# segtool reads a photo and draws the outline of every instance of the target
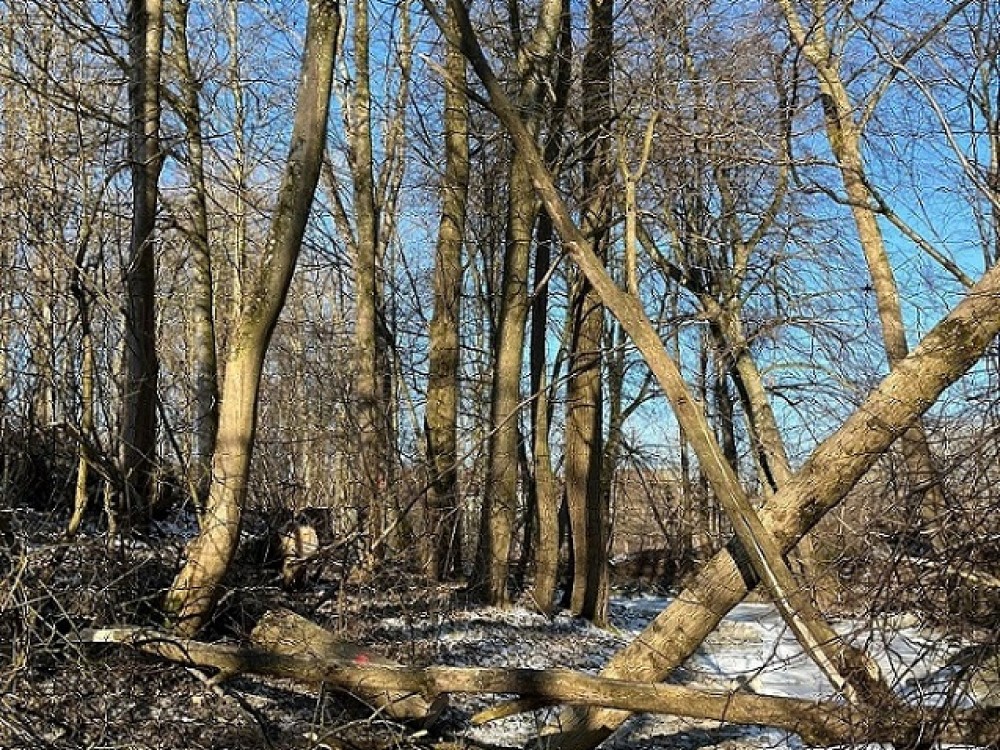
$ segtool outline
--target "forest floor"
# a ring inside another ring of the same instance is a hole
[[[273,679],[244,676],[213,686],[202,673],[113,646],[84,646],[73,641],[79,628],[156,623],[155,605],[181,557],[183,537],[170,528],[157,536],[108,549],[102,535],[92,531],[71,542],[63,541],[52,519],[38,515],[15,518],[19,541],[6,578],[0,578],[0,747],[4,750],[257,750],[300,750],[428,747],[432,738],[375,716],[340,694]],[[304,590],[291,594],[280,589],[277,572],[247,564],[237,569],[206,639],[242,640],[265,610],[288,607],[350,640],[409,665],[565,667],[593,673],[640,632],[670,600],[665,594],[617,592],[611,604],[611,628],[604,630],[561,614],[550,620],[520,605],[503,611],[469,605],[458,586],[428,587],[419,577],[398,573],[360,580],[341,580],[335,560],[327,559],[320,574]],[[739,606],[672,679],[692,686],[798,697],[820,697],[830,693],[818,671],[806,660],[771,605],[752,601]],[[916,692],[933,703],[935,685],[945,685],[947,659],[964,644],[908,616],[863,623],[843,619],[837,625],[878,657],[900,692]],[[773,730],[663,717],[636,716],[605,745],[613,748],[738,749],[803,747],[798,738]],[[454,748],[520,747],[553,717],[545,712],[529,713],[473,728],[469,716],[497,701],[495,696],[454,696],[435,733]]]

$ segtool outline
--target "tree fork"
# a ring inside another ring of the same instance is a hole
[[[310,0],[307,28],[291,144],[265,249],[253,284],[248,286],[227,358],[221,404],[218,438],[212,462],[212,483],[198,536],[189,544],[186,561],[167,594],[164,608],[179,633],[194,634],[206,621],[237,546],[256,430],[258,393],[265,356],[295,268],[320,171],[340,20],[339,0]]]

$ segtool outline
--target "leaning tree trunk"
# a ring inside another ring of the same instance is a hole
[[[457,535],[460,508],[458,503],[457,432],[459,394],[460,326],[462,280],[462,249],[464,242],[469,182],[469,104],[466,89],[466,65],[460,51],[447,44],[444,83],[444,131],[446,158],[442,189],[442,209],[434,271],[434,311],[430,326],[430,344],[426,415],[427,447],[430,476],[428,497],[429,523],[428,558],[430,573],[440,581],[461,573],[461,541]]]
[[[227,356],[217,444],[212,463],[212,484],[199,535],[189,544],[186,563],[174,581],[166,599],[165,608],[177,631],[190,634],[199,629],[210,613],[219,586],[237,546],[256,427],[258,391],[265,355],[295,268],[320,171],[341,11],[337,0],[310,0],[304,51],[289,155],[286,163],[267,241],[254,284],[248,288]]]
[[[912,353],[899,363],[838,430],[815,450],[801,470],[764,505],[761,514],[764,525],[786,551],[846,496],[849,491],[906,429],[937,400],[941,393],[978,361],[1000,332],[1000,265],[993,267],[954,310],[925,336]],[[646,681],[661,681],[690,656],[726,615],[749,591],[747,579],[733,555],[734,545],[730,544],[705,564],[670,605],[629,646],[617,654],[602,672],[603,676]],[[580,711],[562,725],[566,734],[559,748],[592,748],[609,735],[628,715],[613,711]]]
[[[131,0],[129,7],[129,78],[130,126],[129,150],[132,185],[133,211],[125,277],[123,377],[120,437],[120,461],[124,481],[123,496],[115,514],[124,522],[143,521],[152,500],[152,477],[156,445],[158,368],[155,337],[155,287],[154,232],[158,199],[158,180],[163,161],[159,141],[160,117],[160,76],[163,36],[163,10],[161,0]]]

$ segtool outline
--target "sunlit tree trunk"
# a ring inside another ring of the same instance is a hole
[[[357,412],[357,502],[359,508],[366,508],[360,521],[365,539],[366,556],[376,550],[375,545],[383,532],[386,494],[388,487],[383,381],[380,375],[379,316],[383,314],[382,289],[379,280],[379,209],[376,201],[371,120],[371,104],[369,12],[367,0],[355,0],[353,7],[353,32],[354,66],[353,88],[347,105],[349,158],[353,181],[353,202],[355,225],[355,342],[356,372],[353,395]]]
[[[544,615],[551,615],[554,607],[559,565],[560,537],[559,515],[561,502],[561,493],[552,465],[549,436],[550,418],[549,388],[546,378],[543,361],[537,381],[533,381],[535,397],[533,404],[533,440],[532,463],[534,471],[537,523],[537,542],[534,555],[535,565],[535,579],[532,593],[536,606]]]
[[[125,277],[125,320],[120,438],[121,467],[125,484],[122,506],[117,510],[124,520],[140,521],[147,515],[152,499],[152,477],[156,449],[158,368],[155,337],[155,291],[154,234],[158,200],[158,182],[163,159],[160,149],[160,75],[163,40],[163,10],[161,0],[131,0],[128,13],[130,130],[129,154],[132,183],[132,221]]]
[[[233,150],[231,170],[233,182],[233,199],[231,215],[231,240],[227,243],[232,267],[231,298],[228,319],[237,320],[243,296],[243,278],[246,267],[247,229],[247,159],[245,138],[246,120],[246,107],[241,62],[241,46],[239,0],[227,0],[227,28],[226,38],[229,49],[228,82],[233,102]]]
[[[527,166],[515,152],[511,163],[508,195],[509,199],[498,328],[494,343],[495,359],[492,384],[491,413],[486,477],[474,575],[474,585],[484,603],[501,606],[509,602],[507,580],[518,496],[518,442],[520,433],[517,422],[521,402],[520,385],[528,302],[528,277],[533,228],[538,207]],[[519,98],[527,113],[533,138],[537,135],[539,103],[545,92],[541,80],[548,70],[557,46],[562,10],[562,0],[545,0],[542,4],[534,33],[518,52],[517,66],[521,87]],[[520,35],[516,20],[512,20],[517,39]]]
[[[375,200],[379,222],[376,256],[376,296],[379,312],[377,317],[376,344],[380,397],[379,411],[382,421],[382,457],[386,489],[383,505],[384,527],[380,544],[394,552],[405,550],[414,542],[412,526],[400,488],[400,461],[399,444],[401,407],[407,387],[402,378],[399,354],[396,348],[396,337],[399,325],[394,273],[399,266],[398,224],[401,213],[400,194],[410,155],[407,126],[413,54],[410,8],[405,2],[399,4],[394,39],[395,78],[392,86],[385,82],[386,98],[392,101],[391,112],[382,125],[382,148],[384,155],[376,182]]]
[[[441,580],[460,574],[462,565],[460,540],[457,535],[459,513],[457,434],[459,393],[460,327],[462,281],[462,249],[464,244],[469,183],[469,105],[466,90],[466,69],[464,56],[451,45],[446,45],[445,75],[443,81],[445,93],[444,108],[445,169],[442,188],[442,210],[435,260],[434,283],[434,310],[430,328],[430,357],[426,412],[428,462],[431,473],[428,498],[430,535],[428,563],[431,574]]]
[[[256,428],[259,385],[266,352],[284,302],[300,250],[322,162],[330,94],[340,19],[339,3],[334,0],[310,0],[309,12],[291,143],[265,247],[252,284],[248,289],[228,351],[220,414],[218,438],[212,464],[212,483],[199,534],[188,547],[186,562],[169,590],[164,606],[177,631],[187,634],[197,631],[209,616],[220,585],[237,547]]]
[[[211,474],[211,462],[218,424],[218,380],[213,298],[212,255],[210,249],[206,182],[205,178],[201,107],[199,101],[199,85],[193,73],[189,56],[187,32],[189,0],[174,0],[172,7],[173,25],[172,53],[179,77],[180,93],[178,108],[184,126],[187,151],[187,168],[190,185],[188,226],[184,227],[191,246],[192,285],[191,290],[192,339],[190,345],[194,386],[193,438],[191,456],[191,480],[198,492],[197,503],[201,508],[209,489]]]
[[[507,581],[518,499],[518,443],[520,436],[517,422],[521,399],[520,380],[523,359],[525,327],[528,310],[528,275],[532,233],[537,207],[529,176],[522,160],[515,156],[512,161],[509,189],[509,212],[504,258],[501,300],[492,385],[491,420],[492,430],[488,448],[487,473],[475,571],[475,585],[483,602],[495,606],[504,606],[509,600]]]

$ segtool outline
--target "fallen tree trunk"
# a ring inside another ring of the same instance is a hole
[[[267,612],[258,622],[251,634],[252,644],[263,652],[305,660],[315,664],[329,664],[350,663],[400,668],[401,665],[381,655],[345,641],[311,621],[289,610],[280,609]],[[424,726],[432,726],[447,704],[446,698],[430,703],[420,694],[409,691],[397,691],[383,687],[371,688],[360,683],[351,691],[395,720],[418,723]]]
[[[79,640],[94,643],[118,643],[179,663],[216,669],[225,676],[248,672],[308,682],[323,682],[360,695],[381,693],[423,696],[425,700],[451,693],[512,693],[530,699],[530,707],[561,704],[600,707],[774,727],[798,734],[811,745],[836,745],[854,742],[883,742],[905,745],[927,735],[954,743],[987,744],[1000,735],[1000,709],[943,710],[908,707],[889,715],[868,712],[833,700],[816,702],[743,693],[715,693],[684,686],[646,683],[596,677],[565,669],[545,669],[431,667],[423,669],[278,653],[274,651],[176,638],[162,632],[138,627],[83,631]]]

